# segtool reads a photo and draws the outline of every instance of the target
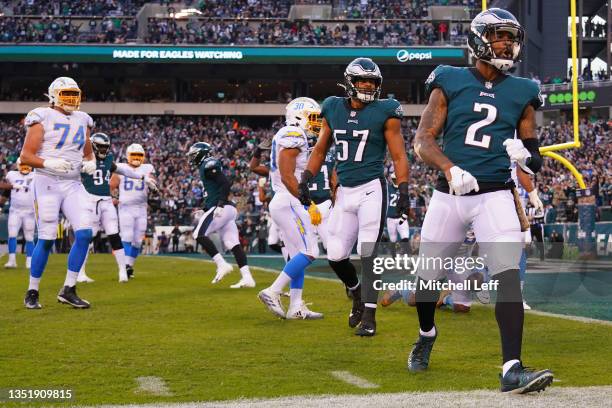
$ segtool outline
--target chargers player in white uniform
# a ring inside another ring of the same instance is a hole
[[[147,211],[148,195],[150,190],[157,190],[154,177],[155,171],[152,165],[144,162],[145,158],[144,148],[139,144],[134,143],[127,147],[126,152],[128,166],[144,178],[137,180],[115,173],[111,178],[110,185],[111,191],[119,190],[119,215],[120,233],[127,263],[126,269],[129,279],[134,276],[134,263],[139,254],[147,225]]]
[[[318,256],[319,248],[313,225],[321,222],[320,214],[314,202],[307,211],[298,199],[298,182],[307,164],[309,147],[306,131],[317,135],[320,128],[320,105],[310,98],[296,98],[288,104],[286,110],[286,126],[280,129],[273,138],[271,155],[270,174],[273,189],[275,193],[269,207],[272,218],[281,230],[284,243],[291,258],[272,285],[260,292],[258,296],[271,313],[281,318],[294,319],[321,319],[324,315],[309,310],[302,299],[305,269]],[[284,288],[290,283],[290,304],[289,309],[286,313],[280,299]]]
[[[78,297],[76,293],[76,278],[83,263],[92,234],[91,226],[92,210],[88,205],[84,205],[86,193],[81,182],[81,172],[91,174],[95,171],[95,161],[90,140],[90,131],[94,124],[92,119],[87,113],[79,111],[81,99],[81,91],[73,78],[61,77],[53,81],[49,87],[48,95],[51,106],[38,108],[29,112],[25,119],[27,132],[20,158],[22,164],[35,168],[33,184],[35,205],[37,216],[38,238],[32,257],[29,288],[24,302],[27,309],[41,309],[39,301],[39,283],[47,262],[49,254],[57,234],[57,227],[60,210],[68,220],[74,231],[75,240],[68,256],[68,268],[65,283],[57,297],[58,301],[79,308],[90,308],[89,302]]]
[[[8,245],[9,257],[8,262],[3,266],[6,268],[17,268],[16,258],[17,238],[20,229],[22,229],[26,245],[26,268],[30,268],[31,262],[31,258],[34,247],[33,241],[35,225],[34,209],[32,189],[33,175],[31,166],[21,164],[19,158],[17,161],[18,171],[13,170],[8,173],[5,180],[12,186],[10,198],[10,205],[8,221]]]

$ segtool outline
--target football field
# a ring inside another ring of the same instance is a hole
[[[381,395],[367,403],[384,406],[388,393],[431,392],[435,394],[401,394],[405,404],[420,395],[442,395],[440,402],[448,391],[488,390],[465,395],[491,398],[499,385],[500,357],[497,327],[491,307],[477,307],[465,316],[442,311],[436,317],[440,336],[434,348],[429,371],[416,375],[406,372],[406,358],[418,329],[416,311],[399,303],[377,313],[378,332],[375,338],[357,338],[346,324],[350,304],[339,281],[307,278],[304,297],[312,309],[326,314],[322,321],[287,321],[276,319],[257,301],[256,293],[274,280],[275,274],[255,269],[257,288],[235,290],[228,287],[240,278],[237,270],[218,285],[211,285],[215,265],[198,259],[143,256],[137,260],[136,278],[125,284],[118,284],[114,259],[109,255],[91,255],[87,271],[96,283],[79,285],[79,295],[93,303],[90,310],[74,310],[56,302],[55,297],[64,280],[66,255],[52,255],[41,285],[42,310],[25,310],[22,300],[28,283],[26,269],[0,270],[0,388],[73,389],[74,399],[62,405],[139,404],[229,401],[241,399],[291,397],[280,405],[305,405],[309,401],[298,396],[324,396],[313,405],[335,405],[329,396],[376,393]],[[566,396],[557,403],[581,401],[582,395],[575,387],[597,386],[595,393],[611,394],[612,378],[607,362],[612,361],[612,324],[575,321],[556,317],[526,314],[523,354],[526,365],[554,370],[556,382],[540,396]],[[516,403],[527,406],[539,396],[519,397]],[[11,403],[6,406],[37,406],[51,403]],[[454,396],[444,404],[460,403]]]

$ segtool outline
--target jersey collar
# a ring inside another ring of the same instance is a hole
[[[489,81],[485,79],[476,67],[470,67],[469,70],[479,82],[488,89],[494,87],[502,82],[509,77],[505,74],[500,72],[500,73],[493,81]]]

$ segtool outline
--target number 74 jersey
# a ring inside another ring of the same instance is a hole
[[[440,65],[430,75],[425,83],[427,96],[435,88],[441,89],[447,99],[447,114],[443,137],[443,152],[456,165],[469,172],[480,182],[505,183],[510,179],[510,160],[503,143],[507,139],[514,138],[522,115],[526,107],[531,105],[536,109],[542,105],[538,84],[531,80],[500,73],[494,81],[488,81],[482,77],[476,68],[455,67]]]
[[[121,205],[142,205],[146,206],[148,197],[148,188],[144,180],[137,180],[126,177],[122,175],[119,175],[119,201]],[[145,178],[156,173],[151,164],[146,163],[132,169],[137,173],[145,176]]]

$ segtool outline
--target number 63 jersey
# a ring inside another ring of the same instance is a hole
[[[479,182],[492,183],[506,183],[511,177],[510,160],[503,143],[507,139],[514,138],[522,115],[526,107],[531,104],[537,110],[542,104],[539,88],[534,81],[501,73],[494,81],[485,80],[476,68],[455,67],[440,65],[430,74],[425,83],[427,96],[436,88],[440,88],[446,97],[448,110],[443,137],[443,152],[454,164],[471,173]]]
[[[135,180],[119,174],[119,201],[120,205],[147,206],[148,188],[144,180]],[[145,176],[145,178],[155,173],[153,166],[149,162],[132,169],[137,173]]]

